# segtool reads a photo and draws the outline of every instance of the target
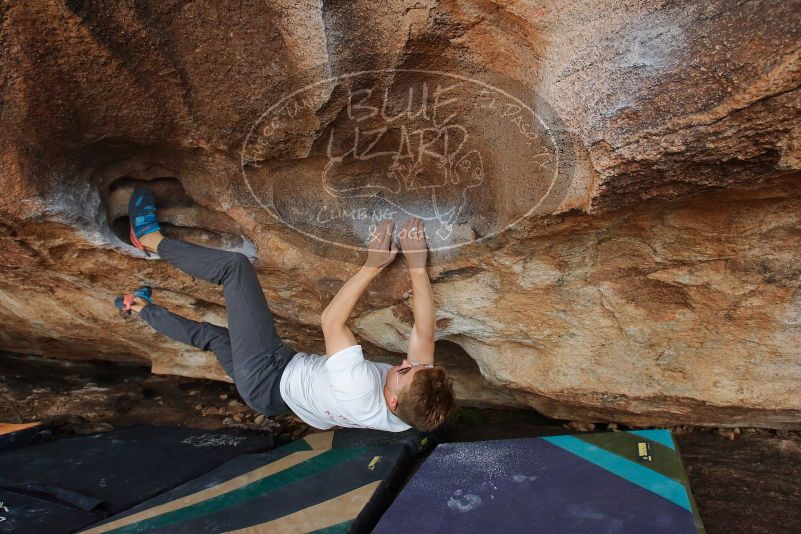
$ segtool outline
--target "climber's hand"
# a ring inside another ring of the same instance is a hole
[[[427,245],[425,237],[424,223],[418,218],[411,218],[399,232],[400,245],[410,270],[415,269],[425,269],[427,258]]]
[[[392,235],[394,224],[392,220],[383,219],[376,227],[370,238],[368,245],[368,256],[364,267],[382,269],[393,262],[399,251],[392,240]]]

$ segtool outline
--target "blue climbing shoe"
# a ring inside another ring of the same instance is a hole
[[[149,233],[162,230],[157,219],[155,200],[153,193],[148,187],[140,186],[135,188],[129,202],[128,211],[130,226],[130,239],[133,246],[148,253],[148,252],[138,239]]]
[[[130,312],[133,304],[134,298],[139,297],[151,304],[153,303],[152,296],[152,291],[150,287],[146,286],[141,286],[132,293],[119,296],[115,298],[114,305],[122,312]]]

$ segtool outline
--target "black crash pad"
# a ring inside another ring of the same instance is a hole
[[[6,451],[31,445],[47,442],[53,440],[51,430],[46,426],[39,422],[23,423],[19,424],[11,423],[4,423],[0,422],[0,452]]]
[[[0,531],[8,531],[8,525],[16,525],[14,532],[67,532],[95,522],[103,517],[120,512],[209,471],[229,460],[244,454],[272,449],[274,440],[269,436],[250,435],[227,431],[212,431],[173,427],[139,426],[86,436],[70,438],[0,453],[0,487],[4,521],[0,521]],[[50,503],[52,506],[37,507],[37,503]]]

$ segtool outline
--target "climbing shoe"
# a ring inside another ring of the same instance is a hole
[[[147,302],[152,304],[152,291],[150,287],[146,286],[141,286],[132,293],[119,296],[115,298],[114,304],[125,316],[130,315],[132,306],[135,298],[137,297],[141,298]]]
[[[135,188],[129,201],[128,210],[130,226],[130,238],[132,245],[138,249],[144,251],[149,257],[149,253],[139,240],[143,236],[150,233],[161,230],[157,218],[155,200],[153,193],[148,187],[140,186]]]

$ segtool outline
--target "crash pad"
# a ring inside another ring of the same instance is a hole
[[[406,448],[407,453],[412,457],[416,456],[432,448],[440,440],[435,433],[422,432],[412,429],[400,432],[391,432],[369,429],[343,428],[341,429],[310,433],[305,436],[283,446],[284,448],[298,451],[303,450],[314,450],[338,448],[367,447],[395,446],[400,445]]]
[[[223,465],[211,472],[90,528],[85,533],[108,532],[118,534],[139,532],[204,533],[237,531],[246,528],[250,532],[370,532],[409,471],[413,454],[426,447],[427,436],[416,434],[392,438],[391,434],[349,429],[316,433],[265,453],[242,456]]]
[[[6,451],[34,444],[42,443],[52,440],[52,433],[48,427],[39,422],[17,423],[6,423],[0,422],[0,452]]]
[[[228,431],[212,431],[173,427],[139,426],[97,434],[64,439],[0,453],[0,499],[7,510],[0,514],[0,532],[13,522],[20,532],[69,532],[131,507],[209,471],[229,460],[243,454],[272,449],[274,440],[269,436],[251,435]]]
[[[439,532],[481,533],[492,532],[587,533],[695,533],[703,530],[676,445],[669,430],[656,430],[598,433],[520,439],[441,444],[433,451],[380,520],[375,533]]]
[[[68,533],[98,521],[104,517],[103,513],[91,509],[87,510],[79,507],[72,502],[66,502],[52,499],[40,494],[32,494],[0,488],[0,532],[25,534],[32,533]]]

